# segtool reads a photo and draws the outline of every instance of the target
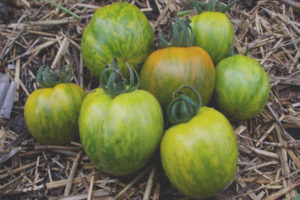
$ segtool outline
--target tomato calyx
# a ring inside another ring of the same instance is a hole
[[[114,97],[120,94],[125,93],[131,92],[135,90],[139,87],[140,82],[138,74],[134,68],[132,68],[127,62],[126,64],[128,68],[129,72],[129,84],[127,79],[125,78],[124,77],[119,68],[117,59],[115,57],[111,65],[107,65],[105,70],[101,73],[100,78],[100,87],[109,95],[113,98]]]
[[[202,103],[200,95],[197,90],[193,87],[191,86],[185,85],[174,91],[173,95],[173,99],[168,106],[167,111],[167,115],[169,122],[173,125],[183,123],[188,121],[197,114],[202,105]],[[182,92],[183,88],[191,89],[196,96],[197,98],[197,102],[196,102],[191,98]],[[179,96],[175,97],[176,94],[179,94]]]
[[[206,3],[204,2],[200,2],[197,0],[195,0],[194,3],[194,5],[198,13],[199,14],[200,14],[204,11],[216,11],[224,13],[231,9],[239,0],[233,0],[231,3],[227,4],[220,2],[217,0],[210,0]]]
[[[210,0],[207,2],[200,2],[197,0],[195,0],[193,3],[196,10],[198,14],[200,14],[205,11],[215,11],[224,13],[230,10],[239,0],[233,0],[231,3],[227,4],[220,2],[217,0]],[[187,10],[183,11],[178,11],[177,16],[180,17],[185,17],[191,15],[193,12],[193,10]]]
[[[56,85],[60,83],[65,83],[70,82],[71,76],[72,78],[72,67],[71,69],[70,65],[65,65],[62,69],[58,70],[54,70],[51,72],[50,73],[50,68],[44,65],[43,65],[41,66],[40,67],[38,71],[37,78],[37,79],[40,85],[44,88],[54,87]]]
[[[192,29],[190,25],[190,20],[189,18],[185,18],[184,20],[178,18],[174,18],[170,20],[172,20],[172,24],[170,29],[169,34],[170,41],[167,41],[160,31],[158,35],[159,41],[159,43],[161,48],[171,47],[178,46],[185,46],[185,47],[194,45],[193,44],[194,38],[194,34]]]

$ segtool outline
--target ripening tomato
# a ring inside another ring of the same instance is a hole
[[[190,85],[196,88],[199,92],[203,100],[203,104],[206,105],[209,101],[213,93],[215,82],[215,72],[214,65],[209,55],[202,48],[190,46],[192,47],[170,47],[154,51],[147,59],[142,68],[141,75],[141,89],[144,89],[152,93],[159,101],[164,109],[166,109],[167,105],[171,100],[173,91],[182,85]]]
[[[42,144],[53,145],[63,145],[69,143],[78,133],[78,118],[82,101],[86,94],[84,90],[79,86],[75,84],[71,83],[61,83],[52,88],[44,88],[38,89],[31,93],[26,102],[24,110],[24,115],[26,124],[31,134],[38,142]]]

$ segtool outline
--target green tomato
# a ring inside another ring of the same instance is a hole
[[[135,6],[126,2],[121,2],[119,3],[114,3],[98,9],[94,14],[91,20],[84,30],[81,42],[82,50],[82,54],[85,64],[94,76],[98,77],[107,64],[111,63],[114,57],[117,57],[120,69],[124,75],[127,74],[127,65],[124,63],[128,62],[130,66],[132,66],[138,71],[151,51],[153,50],[153,44],[154,34],[151,26],[148,20],[142,11]]]
[[[161,158],[164,171],[171,182],[180,192],[192,198],[200,199],[209,197],[223,190],[228,184],[234,180],[235,174],[237,168],[238,154],[238,147],[234,132],[230,123],[221,113],[212,108],[202,107],[198,113],[191,119],[187,122],[173,126],[166,131],[161,142]]]
[[[44,88],[38,89],[31,93],[26,102],[24,110],[24,115],[26,124],[31,134],[38,142],[42,144],[53,145],[63,145],[69,143],[78,133],[78,118],[80,110],[81,104],[86,93],[81,87],[75,84],[71,83],[63,83],[57,85],[53,88]]]
[[[137,90],[130,92],[121,94],[113,98],[104,92],[104,90],[99,88],[88,94],[85,98],[80,112],[79,123],[80,139],[86,153],[92,162],[99,170],[115,175],[127,175],[133,173],[145,165],[149,160],[159,145],[163,131],[163,117],[160,105],[153,95],[143,90]]]
[[[246,56],[240,55],[236,55],[231,57],[224,59],[217,65],[216,70],[216,85],[215,89],[214,100],[219,110],[227,116],[232,119],[245,120],[253,117],[262,111],[268,99],[270,90],[270,84],[268,75],[257,61],[253,59]]]
[[[230,48],[232,44],[234,36],[234,30],[232,25],[228,17],[224,13],[218,12],[203,12],[202,14],[196,15],[191,18],[191,25],[193,29],[194,33],[195,41],[195,46],[199,46],[207,51],[212,58],[215,64],[216,64],[222,59],[228,56],[230,52]]]

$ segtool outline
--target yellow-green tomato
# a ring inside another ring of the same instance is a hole
[[[228,184],[234,180],[235,174],[237,168],[238,154],[238,147],[234,132],[230,123],[221,113],[212,108],[202,107],[198,113],[191,119],[187,122],[173,126],[166,131],[161,143],[161,158],[164,171],[171,182],[181,193],[192,198],[200,199],[209,197],[223,190]]]
[[[216,65],[222,58],[228,57],[230,52],[230,48],[232,44],[234,36],[234,30],[229,18],[224,13],[218,12],[209,12],[204,12],[198,15],[193,16],[191,19],[191,25],[193,29],[194,33],[195,40],[194,42],[196,46],[199,46],[207,51],[213,60]]]
[[[53,145],[63,145],[69,143],[78,133],[78,120],[81,104],[86,94],[84,90],[79,86],[75,84],[71,83],[61,83],[52,88],[44,88],[38,89],[31,93],[26,102],[24,110],[24,115],[26,124],[31,134],[38,142],[42,144]]]
[[[149,160],[159,145],[163,132],[163,117],[162,110],[159,103],[151,93],[143,90],[135,90],[130,92],[126,92],[113,97],[109,96],[103,89],[99,88],[87,95],[83,102],[79,119],[79,129],[81,142],[87,155],[96,167],[100,170],[117,176],[121,176],[131,174],[143,167]]]

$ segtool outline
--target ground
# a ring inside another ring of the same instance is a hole
[[[4,199],[53,199],[67,196],[71,199],[84,199],[93,194],[96,199],[110,199],[114,197],[121,199],[151,199],[155,200],[188,199],[178,193],[165,176],[161,167],[157,153],[149,164],[134,175],[123,177],[116,177],[97,171],[83,152],[78,140],[67,146],[42,146],[33,139],[27,130],[23,116],[24,104],[30,93],[40,87],[36,80],[36,73],[41,64],[59,66],[70,63],[74,72],[73,81],[88,91],[98,86],[98,80],[92,77],[82,60],[80,42],[83,30],[97,8],[115,1],[59,0],[54,2],[80,16],[79,20],[47,1],[34,1],[24,0],[2,1],[0,3],[0,64],[2,73],[9,72],[11,80],[15,80],[17,89],[10,118],[1,120],[0,141],[0,197]],[[293,199],[300,191],[299,175],[300,171],[300,75],[299,71],[300,65],[300,5],[294,0],[257,0],[238,2],[227,14],[234,26],[235,36],[233,45],[235,53],[242,53],[249,47],[249,56],[257,60],[268,74],[271,82],[271,93],[267,104],[261,113],[252,119],[243,121],[231,121],[239,144],[239,154],[238,170],[234,182],[211,199]],[[155,32],[156,39],[159,31],[165,33],[170,24],[170,18],[176,16],[177,11],[191,9],[190,1],[144,0],[131,0],[130,2],[140,8],[148,18]],[[143,197],[146,189],[150,189],[150,196]],[[158,48],[157,39],[154,48]]]

